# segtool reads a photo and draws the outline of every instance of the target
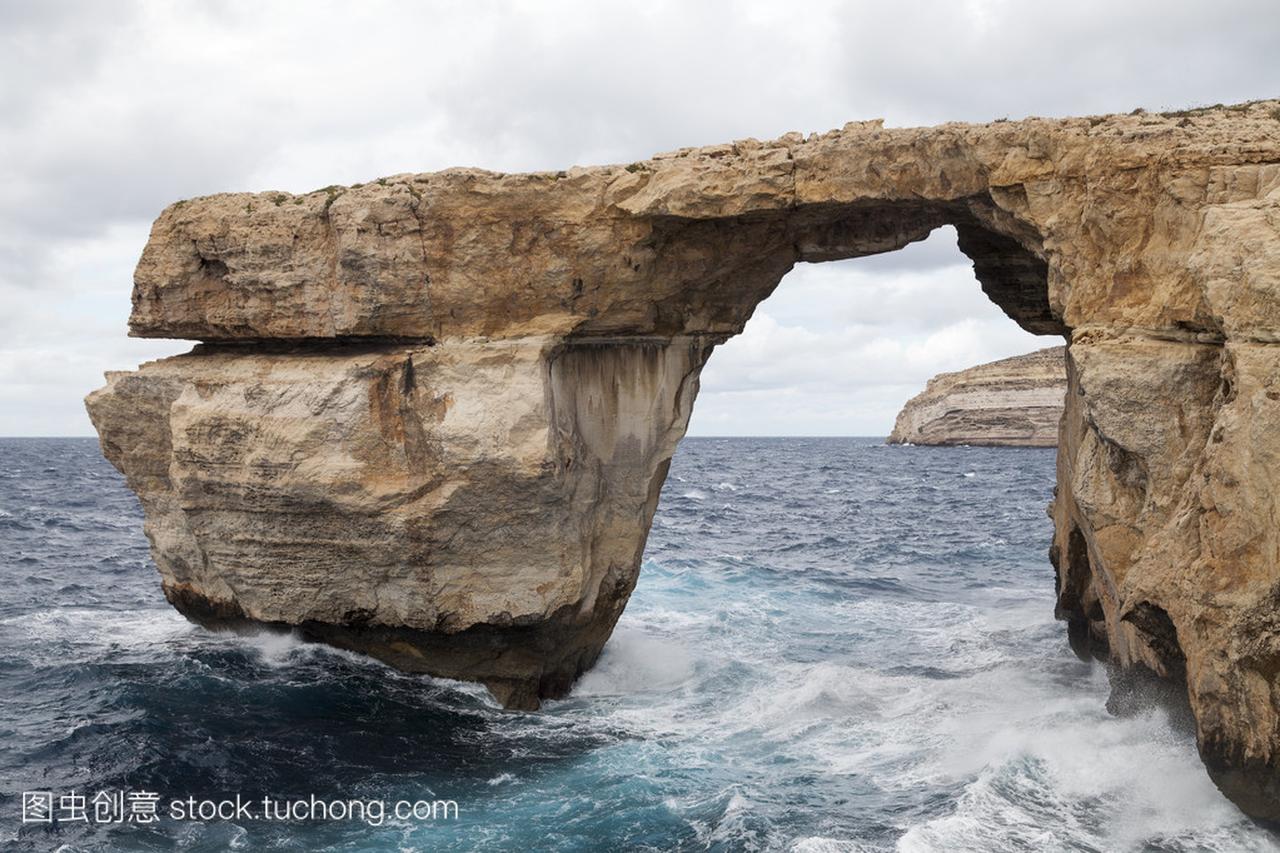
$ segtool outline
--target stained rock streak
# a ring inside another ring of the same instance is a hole
[[[628,165],[510,176],[465,168],[306,193],[228,194],[176,203],[159,216],[136,272],[131,333],[203,340],[193,352],[114,375],[86,401],[105,453],[139,495],[166,594],[194,619],[295,625],[316,638],[365,651],[406,669],[485,682],[507,706],[526,708],[563,693],[599,653],[631,590],[668,461],[687,424],[701,367],[716,344],[736,333],[793,264],[893,251],[951,223],[987,296],[1028,331],[1066,336],[1068,390],[1060,434],[1053,556],[1058,575],[1058,608],[1079,651],[1185,683],[1203,757],[1223,789],[1251,814],[1280,817],[1280,703],[1275,686],[1280,667],[1280,540],[1276,425],[1280,397],[1280,102],[1178,112],[889,130],[871,121],[823,134],[686,149]]]

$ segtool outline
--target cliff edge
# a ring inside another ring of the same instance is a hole
[[[1063,345],[972,367],[964,370],[939,374],[928,381],[926,389],[906,403],[897,417],[888,444],[1054,447],[1057,443],[1067,384]]]

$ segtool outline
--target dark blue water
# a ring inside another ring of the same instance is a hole
[[[241,637],[204,632],[170,611],[159,592],[136,502],[90,440],[0,440],[0,847],[47,850],[601,850],[1275,850],[1274,840],[1244,820],[1206,779],[1187,735],[1173,731],[1160,711],[1120,721],[1105,714],[1105,673],[1072,657],[1052,615],[1053,579],[1046,555],[1054,453],[1043,450],[887,447],[872,439],[687,439],[664,491],[636,593],[598,667],[565,699],[536,714],[503,713],[476,687],[403,675],[368,660],[276,635]],[[456,801],[458,819],[278,822],[262,820],[22,824],[21,792],[86,795],[117,790],[160,794],[162,800],[249,797]]]

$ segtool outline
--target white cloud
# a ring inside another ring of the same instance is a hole
[[[919,391],[932,375],[1060,343],[1060,338],[1031,336],[1008,319],[981,291],[949,228],[937,231],[926,241],[901,250],[900,272],[871,269],[868,258],[796,267],[758,308],[742,334],[718,348],[703,371],[702,388],[690,426],[690,434],[815,435],[886,435],[902,402]],[[936,260],[949,254],[954,264],[938,264]],[[911,268],[917,258],[923,269]]]
[[[849,119],[883,117],[892,125],[1150,108],[1274,96],[1280,89],[1280,18],[1269,0],[1025,3],[1008,0],[853,2],[622,2],[310,2],[305,5],[238,0],[201,3],[0,0],[0,382],[0,433],[89,433],[78,399],[101,382],[99,370],[186,346],[124,339],[132,268],[151,219],[173,199],[225,190],[305,189],[464,164],[511,170],[630,160],[679,146],[837,127]],[[786,370],[768,363],[812,359],[830,366],[827,385],[856,403],[797,401],[786,429],[817,432],[822,424],[888,425],[888,389],[895,380],[907,391],[929,365],[993,349],[972,344],[1017,332],[1010,322],[972,314],[975,285],[950,248],[931,239],[929,253],[797,269],[762,310],[778,327],[727,345],[709,367],[696,424],[732,432],[756,431],[741,409],[715,408],[717,375],[760,394],[800,393],[808,379],[785,385]],[[827,313],[786,296],[803,292],[837,306]],[[772,340],[807,355],[759,354]],[[868,297],[851,303],[840,294],[853,286]]]

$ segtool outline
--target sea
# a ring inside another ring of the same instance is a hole
[[[1250,822],[1216,790],[1197,758],[1193,736],[1158,707],[1121,718],[1108,714],[1106,668],[1075,658],[1053,613],[1054,576],[1047,558],[1055,452],[1041,449],[888,447],[880,438],[688,438],[679,447],[653,524],[637,588],[599,662],[567,696],[534,713],[504,712],[477,686],[399,673],[374,661],[279,634],[216,634],[190,624],[165,604],[148,552],[139,505],[92,439],[0,439],[0,850],[607,851],[1280,851],[1276,836]]]

